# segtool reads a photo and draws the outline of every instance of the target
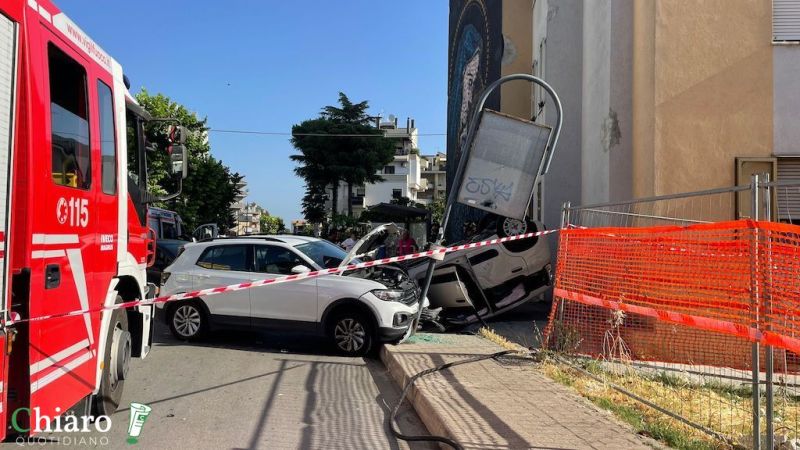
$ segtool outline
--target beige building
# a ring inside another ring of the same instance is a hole
[[[748,182],[750,173],[767,171],[781,179],[800,179],[800,45],[800,0],[591,0],[503,0],[502,5],[502,27],[504,43],[501,74],[520,72],[539,74],[557,90],[564,107],[564,126],[560,143],[541,195],[543,220],[550,228],[558,225],[562,202],[592,203],[721,187]],[[547,123],[554,122],[553,107],[540,91],[522,82],[511,82],[501,89],[501,111]],[[791,211],[784,206],[780,215],[800,218],[800,211]],[[787,204],[800,205],[800,194]]]
[[[428,189],[418,192],[418,202],[424,204],[429,204],[438,200],[446,200],[446,171],[447,157],[445,153],[438,152],[436,155],[426,155],[422,156],[423,161],[421,175],[427,188]]]

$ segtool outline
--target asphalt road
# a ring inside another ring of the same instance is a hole
[[[54,433],[33,438],[21,447],[68,447],[174,449],[236,449],[249,448],[272,449],[430,449],[438,447],[427,444],[409,445],[392,437],[388,427],[390,410],[399,397],[399,390],[379,360],[364,358],[349,358],[330,355],[324,340],[300,336],[242,332],[217,332],[199,342],[187,343],[174,339],[164,325],[157,323],[155,345],[147,360],[133,360],[120,409],[111,419],[111,429],[106,433]],[[525,346],[538,346],[538,330],[544,331],[550,309],[550,302],[527,303],[487,322],[497,333]],[[127,444],[130,402],[148,404],[152,409],[136,445]],[[405,402],[398,423],[403,433],[426,435],[427,431],[412,408]],[[11,442],[1,446],[20,448],[17,443]],[[463,331],[475,331],[480,325],[474,325]]]
[[[317,339],[293,336],[227,332],[217,333],[200,343],[187,344],[173,339],[166,327],[158,324],[155,348],[144,361],[134,360],[125,388],[121,410],[112,416],[111,430],[106,433],[62,433],[45,436],[53,441],[49,446],[70,447],[172,449],[229,449],[250,448],[273,449],[382,449],[437,448],[429,445],[409,446],[391,436],[388,426],[390,410],[399,396],[399,391],[379,360],[332,356],[325,350],[325,343]],[[130,402],[144,403],[153,408],[136,445],[126,444]],[[429,434],[407,402],[400,413],[399,425],[405,434]],[[13,442],[2,445],[7,448],[20,447]],[[27,445],[42,448],[39,440]]]

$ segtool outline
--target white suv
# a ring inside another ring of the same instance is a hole
[[[385,342],[399,341],[408,331],[418,308],[419,288],[403,269],[396,266],[381,266],[349,272],[343,275],[332,275],[237,291],[208,297],[168,303],[164,306],[166,319],[174,335],[181,339],[192,339],[215,327],[221,328],[242,327],[308,331],[329,336],[338,351],[353,355],[368,353],[376,341]],[[369,235],[357,243],[349,254],[334,244],[322,239],[288,235],[218,238],[210,241],[187,244],[174,263],[165,269],[162,278],[162,295],[168,295],[341,266],[353,261],[365,242],[375,241]]]

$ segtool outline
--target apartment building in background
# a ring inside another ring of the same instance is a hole
[[[452,168],[458,157],[458,106],[468,104],[466,79],[474,87],[468,95],[477,96],[484,87],[502,75],[521,72],[541,76],[559,93],[564,110],[564,125],[556,154],[533,209],[548,227],[558,227],[562,203],[584,204],[700,190],[747,183],[751,174],[767,172],[780,179],[800,180],[800,92],[800,0],[661,0],[645,1],[623,0],[451,0],[450,89],[448,116],[448,154]],[[522,81],[504,84],[498,97],[490,98],[489,107],[515,116],[553,125],[555,118],[553,106],[542,90]],[[800,218],[800,192],[779,201],[778,213],[781,219]],[[458,57],[474,49],[474,54],[489,53],[489,58],[472,60]],[[468,24],[479,34],[464,32]],[[731,210],[731,219],[740,212]]]
[[[417,199],[418,202],[426,205],[438,200],[446,200],[446,183],[447,155],[438,151],[436,155],[426,155],[422,156],[423,162],[421,175],[427,185],[427,189],[419,192]]]
[[[230,206],[236,222],[229,232],[233,235],[238,235],[255,234],[260,232],[260,218],[262,214],[270,215],[267,210],[254,202],[246,202],[245,199],[248,194],[247,183],[243,178],[237,185],[239,193],[235,198],[235,202]]]
[[[407,118],[405,126],[398,125],[398,120],[392,115],[386,121],[376,117],[376,124],[384,133],[387,138],[391,138],[395,144],[395,154],[393,160],[378,171],[384,181],[353,187],[353,196],[348,198],[347,183],[340,183],[337,208],[339,214],[347,214],[349,201],[352,205],[353,214],[356,218],[368,207],[383,203],[388,203],[401,198],[406,198],[412,202],[426,204],[444,193],[444,166],[447,156],[443,154],[428,156],[421,155],[418,146],[418,130],[415,126],[415,119]],[[332,203],[329,199],[326,205],[329,211],[332,209]]]

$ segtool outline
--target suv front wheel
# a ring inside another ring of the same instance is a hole
[[[375,331],[374,327],[369,319],[361,313],[353,311],[354,312],[347,312],[337,313],[330,322],[329,335],[337,351],[349,356],[362,356],[368,354],[373,346]]]
[[[206,331],[208,324],[208,319],[203,308],[195,301],[175,304],[172,308],[170,308],[167,317],[171,332],[177,338],[183,340],[191,340],[202,336]]]

